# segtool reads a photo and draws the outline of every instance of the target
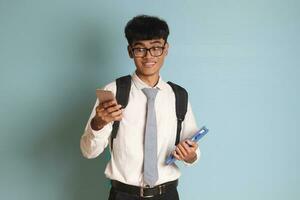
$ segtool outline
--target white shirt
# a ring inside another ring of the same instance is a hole
[[[144,186],[143,179],[143,144],[146,113],[147,99],[141,89],[150,87],[145,83],[133,72],[132,78],[132,82],[128,104],[123,113],[123,117],[120,124],[117,136],[114,140],[113,145],[113,152],[111,152],[111,159],[108,163],[105,170],[105,174],[107,178],[128,184],[138,186]],[[168,155],[174,150],[177,130],[177,123],[175,103],[175,95],[171,87],[164,81],[160,78],[155,88],[159,88],[155,101],[155,107],[157,123],[157,128],[158,178],[156,185],[175,180],[180,177],[180,172],[176,164],[166,165],[165,161]],[[91,120],[95,115],[95,109],[99,102],[97,99],[85,129],[84,133],[81,138],[80,145],[83,156],[90,159],[95,158],[104,151],[108,144],[110,145],[110,139],[113,121],[98,131],[93,130],[90,125]],[[191,137],[198,129],[190,103],[188,103],[187,113],[182,125],[181,140]],[[116,85],[115,81],[103,87],[105,90],[109,90],[116,94]],[[196,152],[198,158],[194,163],[201,157],[199,147]]]

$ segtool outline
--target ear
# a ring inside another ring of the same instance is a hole
[[[168,41],[165,45],[164,52],[165,50],[165,55],[169,54],[168,53],[169,45]]]
[[[131,48],[128,44],[127,48],[128,52],[130,58],[133,58],[133,54],[132,53]]]

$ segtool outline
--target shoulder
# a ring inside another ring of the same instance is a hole
[[[115,95],[116,93],[116,81],[113,81],[105,85],[102,89],[112,91]]]
[[[188,91],[185,89],[186,88],[176,83],[169,81],[165,84],[168,85],[168,90],[171,91],[177,96],[181,98],[183,95],[186,98],[188,98]]]
[[[118,77],[118,78],[104,86],[103,88],[104,90],[108,90],[112,91],[116,96],[117,84],[117,80],[123,78],[124,78],[128,79],[128,76],[130,81],[131,81],[131,76],[130,78],[128,74],[127,76]],[[121,79],[123,80],[125,79]]]

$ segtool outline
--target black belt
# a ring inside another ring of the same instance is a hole
[[[163,184],[161,184],[151,188],[149,187],[141,187],[125,184],[121,182],[115,180],[111,180],[112,187],[116,190],[130,194],[145,198],[148,198],[153,197],[157,195],[160,195],[167,192],[168,190],[176,188],[178,184],[178,180],[167,182]]]

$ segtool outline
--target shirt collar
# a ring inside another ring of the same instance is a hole
[[[141,89],[146,88],[152,88],[144,82],[137,76],[136,72],[135,71],[132,75],[132,78],[133,82],[137,88],[141,90]],[[162,80],[161,76],[160,75],[158,82],[153,88],[159,88],[157,89],[161,90],[165,89],[167,84],[166,82]]]

